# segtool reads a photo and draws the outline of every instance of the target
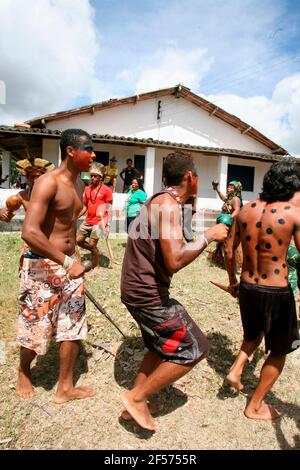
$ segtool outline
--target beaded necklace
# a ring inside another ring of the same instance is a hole
[[[90,200],[93,205],[96,202],[98,194],[101,188],[102,184],[100,184],[94,197],[94,199],[92,199],[92,188],[91,186],[90,195]]]
[[[169,187],[165,189],[165,190],[174,196],[176,201],[179,206],[181,206],[181,203],[180,196],[179,196],[177,191],[172,187]]]

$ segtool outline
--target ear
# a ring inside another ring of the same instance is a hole
[[[193,177],[192,173],[189,169],[189,171],[187,171],[186,175],[187,177],[187,179],[190,183],[192,181],[192,177]]]
[[[74,150],[72,146],[67,146],[66,149],[66,154],[68,157],[72,157],[73,159]]]

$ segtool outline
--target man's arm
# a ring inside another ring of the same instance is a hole
[[[141,178],[141,176],[142,176],[140,171],[135,168],[134,167],[135,176],[139,178]]]
[[[126,168],[124,168],[120,173],[119,175],[122,180],[124,181],[125,179],[123,176],[124,172],[125,174]]]
[[[81,217],[85,214],[87,210],[87,206],[83,205],[83,207],[78,217],[79,219]]]
[[[23,239],[34,252],[59,264],[63,265],[65,257],[65,254],[55,247],[44,234],[41,228],[45,221],[49,205],[55,196],[57,189],[57,184],[54,178],[48,178],[47,182],[43,181],[42,182],[40,177],[35,183],[31,196],[30,204],[26,213],[23,225],[22,236]]]
[[[116,191],[117,180],[117,176],[112,176],[113,179],[112,188],[113,193],[117,192]]]
[[[180,218],[181,216],[179,208],[176,202],[170,199],[170,195],[163,195],[155,199],[155,204],[159,203],[159,231],[160,243],[164,261],[169,272],[175,273],[193,261],[206,247],[212,240],[222,241],[227,237],[228,229],[223,223],[210,228],[204,232],[204,237],[200,236],[198,240],[193,241],[187,244],[184,243],[182,228],[180,224]]]
[[[226,252],[224,257],[225,259],[225,263],[230,285],[237,284],[236,270],[235,259],[235,252],[240,243],[240,235],[239,222],[238,218],[235,219],[232,227],[231,232],[228,237],[224,244],[224,251]]]

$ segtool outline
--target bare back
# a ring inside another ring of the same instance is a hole
[[[291,201],[285,202],[280,201],[268,204],[264,201],[258,199],[245,205],[238,215],[235,237],[235,247],[241,239],[244,255],[242,273],[242,278],[245,282],[273,286],[286,286],[288,283],[288,269],[286,261],[287,250],[292,236],[294,235],[297,248],[300,249],[300,216],[299,209]]]

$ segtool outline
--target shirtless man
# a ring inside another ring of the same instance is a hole
[[[284,366],[286,355],[296,349],[299,338],[294,297],[288,281],[288,269],[286,259],[287,251],[290,241],[293,235],[298,251],[300,247],[300,217],[299,208],[294,203],[294,194],[300,190],[300,169],[294,164],[282,161],[274,163],[264,177],[263,186],[259,199],[252,201],[245,205],[238,215],[233,245],[235,249],[241,241],[244,256],[239,293],[240,307],[244,333],[244,339],[240,351],[227,376],[228,383],[238,390],[244,389],[241,380],[242,372],[249,356],[255,352],[264,335],[266,352],[271,351],[262,367],[259,382],[255,391],[244,412],[245,416],[252,419],[265,420],[276,419],[280,414],[271,406],[266,404],[263,400],[281,373]],[[235,285],[237,280],[234,273],[233,250],[229,259],[228,271],[230,276],[230,284]],[[232,289],[232,294],[236,295],[236,289]]]
[[[16,162],[16,168],[22,176],[26,176],[27,182],[28,180],[29,187],[21,191],[15,195],[8,198],[6,202],[10,203],[12,198],[13,198],[12,204],[15,206],[14,211],[18,209],[23,205],[25,212],[27,209],[29,204],[31,192],[34,184],[35,180],[48,171],[50,171],[55,168],[54,164],[53,164],[46,160],[41,158],[35,158],[32,163],[29,159],[20,160]],[[14,214],[6,208],[1,220],[8,222],[11,220]]]
[[[210,242],[224,240],[229,230],[223,223],[210,228],[197,240],[185,243],[180,219],[182,203],[197,196],[198,179],[192,157],[176,151],[165,158],[163,170],[166,188],[153,196],[143,205],[140,213],[131,225],[123,264],[121,284],[121,299],[139,325],[145,344],[149,350],[144,357],[132,390],[123,395],[122,400],[126,410],[121,416],[125,419],[133,418],[142,428],[155,431],[156,424],[151,414],[153,403],[148,408],[148,402],[154,393],[174,382],[187,373],[208,354],[209,344],[205,336],[180,303],[174,299],[169,299],[169,289],[172,275],[189,264],[198,257]]]
[[[55,403],[63,403],[69,400],[94,396],[94,390],[89,387],[73,387],[73,372],[79,348],[79,341],[85,338],[87,329],[86,324],[83,281],[84,267],[74,258],[77,219],[82,207],[83,184],[78,177],[81,171],[88,171],[95,157],[90,136],[82,129],[68,129],[62,133],[60,142],[62,159],[60,167],[53,171],[40,177],[35,183],[23,225],[22,237],[31,250],[25,255],[21,275],[20,298],[20,311],[17,328],[17,342],[21,345],[19,371],[17,385],[17,394],[23,398],[28,398],[34,395],[30,372],[30,365],[35,356],[45,354],[52,336],[59,342],[60,368],[58,385],[55,397]]]

